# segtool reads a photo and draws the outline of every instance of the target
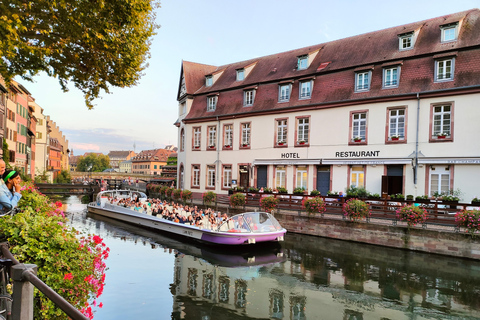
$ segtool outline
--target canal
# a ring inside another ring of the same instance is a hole
[[[111,250],[107,263],[106,284],[103,295],[97,300],[104,305],[97,309],[94,320],[127,319],[245,320],[250,319],[383,319],[480,319],[480,262],[473,261],[308,236],[289,234],[281,247],[272,247],[250,252],[224,252],[186,243],[155,233],[96,216],[87,215],[85,206],[76,196],[64,199],[67,215],[76,229],[100,235]]]

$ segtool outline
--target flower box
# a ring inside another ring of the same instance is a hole
[[[361,142],[363,139],[360,137],[356,137],[352,140],[354,140],[354,142]]]
[[[391,137],[391,140],[394,141],[398,141],[399,139],[399,137]]]
[[[231,145],[225,145],[224,148],[226,149],[230,149],[231,147]]]
[[[215,149],[215,146],[210,146],[207,148],[211,149]]]
[[[283,146],[284,144],[284,142],[278,142],[278,146]]]
[[[249,147],[249,144],[242,144],[242,147],[247,148],[245,147]]]
[[[439,139],[444,139],[447,137],[444,135],[440,135],[436,137]]]
[[[298,143],[299,145],[303,145],[307,142],[303,141],[299,141]]]

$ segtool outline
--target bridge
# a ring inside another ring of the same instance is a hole
[[[35,183],[36,186],[42,194],[49,195],[89,195],[91,200],[93,200],[95,195],[100,191],[100,187],[96,184],[59,184],[39,183]]]

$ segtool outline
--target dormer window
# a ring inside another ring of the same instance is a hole
[[[308,68],[308,56],[306,55],[302,56],[300,56],[298,57],[297,68],[299,70],[303,70]]]
[[[449,24],[441,26],[440,25],[441,31],[441,42],[448,42],[457,40],[458,32],[458,23],[451,23],[453,24]]]
[[[414,44],[414,33],[412,32],[408,33],[407,33],[399,35],[399,50],[408,50],[413,48]]]
[[[210,96],[208,97],[207,98],[207,111],[215,111],[216,109],[217,100],[217,96]]]
[[[243,69],[240,69],[236,70],[236,81],[243,81],[245,77],[245,69],[241,68]]]
[[[213,76],[209,75],[211,76],[206,76],[205,80],[206,80],[205,86],[206,85],[208,87],[212,86],[213,84]]]

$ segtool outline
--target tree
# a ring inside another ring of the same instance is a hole
[[[58,175],[56,179],[56,183],[70,183],[71,181],[71,177],[70,172],[66,170],[62,170]]]
[[[3,152],[3,159],[6,164],[9,164],[10,158],[8,146],[8,142],[7,144],[5,137],[3,140],[2,150]]]
[[[110,167],[110,160],[107,155],[91,153],[86,156],[80,156],[77,162],[77,171],[84,172],[101,172],[106,169]]]
[[[62,1],[40,0],[32,1],[10,0],[0,2],[0,73],[8,84],[16,75],[32,82],[32,77],[40,71],[45,71],[48,75],[58,78],[62,91],[68,91],[67,85],[70,80],[83,93],[88,109],[93,107],[92,101],[99,96],[101,90],[109,93],[108,86],[129,87],[137,84],[142,72],[147,66],[146,61],[149,56],[149,47],[156,28],[154,8],[159,7],[159,0],[108,0],[90,1],[78,0]]]

